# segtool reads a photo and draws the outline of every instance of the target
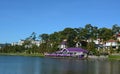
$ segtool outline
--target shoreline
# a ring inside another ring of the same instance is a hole
[[[101,55],[99,56],[91,55],[93,56],[88,56],[88,59],[102,59],[115,60],[120,60],[120,55],[109,55],[105,56]]]
[[[108,59],[111,60],[120,60],[120,55],[109,55]]]
[[[101,55],[99,56],[91,55],[93,56],[89,55],[88,58],[89,59],[108,59],[109,57],[110,56],[105,56]]]
[[[21,53],[0,53],[0,56],[3,56],[1,55],[6,56],[25,56],[38,57],[44,57],[44,54],[38,53],[33,54]]]
[[[25,56],[38,57],[45,57],[45,55],[41,53],[28,54],[26,53],[0,53],[0,56]],[[94,56],[88,56],[87,59],[103,59],[116,60],[120,60],[120,55],[112,55],[104,56],[100,55],[102,56],[98,56],[92,55]],[[57,58],[57,57],[56,56],[56,58]]]

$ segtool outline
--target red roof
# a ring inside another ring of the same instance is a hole
[[[120,32],[119,34],[116,35],[119,36],[120,36]]]
[[[116,42],[116,40],[111,39],[106,42]]]

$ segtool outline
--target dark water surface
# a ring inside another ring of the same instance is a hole
[[[0,74],[120,74],[120,61],[115,60],[109,61],[111,60],[86,60],[74,59],[70,59],[54,58],[48,58],[32,57],[15,56],[0,56]]]

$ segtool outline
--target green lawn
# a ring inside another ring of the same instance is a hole
[[[120,55],[109,55],[109,59],[111,59],[120,60]]]

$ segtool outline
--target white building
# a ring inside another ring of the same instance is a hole
[[[25,41],[26,40],[19,40],[19,42],[15,42],[11,43],[12,46],[19,45],[23,45]],[[41,42],[38,40],[31,40],[31,44],[36,44],[34,45],[40,46]]]
[[[118,34],[117,35],[117,40],[120,41],[120,33]]]
[[[36,45],[39,46],[40,46],[41,42],[38,40],[32,40],[31,43]]]
[[[19,40],[18,45],[24,45],[22,44],[26,41],[22,40]]]
[[[18,45],[18,42],[14,42],[10,44],[13,46]]]
[[[64,39],[60,45],[59,46],[60,49],[63,49],[67,47],[66,45],[67,41],[67,39]]]
[[[25,40],[18,40],[20,41],[11,43],[12,46],[19,45],[23,45],[24,41]]]
[[[116,40],[111,39],[107,41],[104,45],[104,47],[109,48],[111,47],[117,49],[118,48],[118,44]]]
[[[94,40],[92,41],[96,44],[103,44],[103,39],[96,39],[98,40]]]
[[[117,46],[117,41],[115,40],[110,39],[112,40],[107,41],[105,45],[105,46],[110,47],[110,46],[115,47]]]

